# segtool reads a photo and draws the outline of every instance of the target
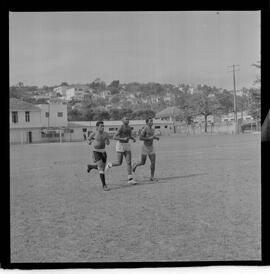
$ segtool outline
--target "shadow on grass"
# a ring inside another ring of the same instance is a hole
[[[124,188],[129,187],[134,187],[147,185],[156,184],[170,183],[169,181],[177,179],[189,178],[204,175],[207,173],[198,173],[196,174],[192,174],[180,176],[174,176],[155,178],[159,181],[150,181],[150,180],[148,177],[146,180],[146,178],[138,180],[136,185],[128,184],[126,180],[119,180],[127,183],[124,184],[117,184],[110,186],[110,190],[115,190]]]

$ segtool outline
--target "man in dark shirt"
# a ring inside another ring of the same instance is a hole
[[[106,153],[105,146],[110,144],[108,132],[104,132],[104,125],[103,121],[98,121],[96,124],[96,132],[91,133],[88,139],[88,144],[93,146],[92,147],[93,149],[92,153],[93,159],[95,164],[91,164],[87,166],[87,172],[89,172],[93,169],[97,169],[99,172],[103,188],[105,191],[109,190],[109,189],[106,184],[104,171],[107,159],[107,155]]]

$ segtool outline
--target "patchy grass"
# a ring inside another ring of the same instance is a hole
[[[86,143],[40,144],[10,146],[11,234],[11,262],[104,262],[149,261],[196,261],[261,260],[261,216],[260,140],[260,136],[252,135],[235,136],[196,136],[182,137],[178,136],[162,137],[156,144],[157,157],[156,176],[160,182],[154,183],[149,181],[150,169],[149,160],[144,167],[138,167],[135,175],[140,184],[132,186],[127,185],[127,175],[125,161],[122,167],[114,167],[106,177],[111,191],[103,192],[97,171],[86,172],[86,163],[93,161]],[[132,147],[133,161],[139,161],[141,142],[137,141]],[[115,144],[113,140],[107,150],[109,160],[116,159]]]

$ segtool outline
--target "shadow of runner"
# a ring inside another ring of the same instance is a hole
[[[143,186],[146,185],[156,184],[171,183],[167,181],[178,179],[194,177],[204,175],[206,175],[206,173],[199,173],[195,174],[192,174],[180,176],[171,176],[167,177],[155,178],[159,181],[150,181],[150,179],[136,180],[138,182],[136,185],[128,184],[129,183],[123,184],[115,184],[114,186],[110,185],[110,190],[115,190],[124,188],[129,187]],[[125,180],[119,180],[125,182],[127,181]]]

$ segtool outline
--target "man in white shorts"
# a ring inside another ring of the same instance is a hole
[[[106,166],[105,171],[113,167],[122,165],[123,156],[125,156],[126,161],[127,165],[128,179],[128,183],[132,184],[136,184],[136,182],[133,178],[132,174],[131,157],[131,146],[129,142],[129,139],[133,140],[133,142],[136,142],[136,140],[132,135],[132,130],[130,126],[129,125],[129,120],[125,117],[123,117],[122,121],[123,123],[116,133],[113,138],[117,140],[116,145],[117,158],[117,162],[113,163],[109,162]]]
[[[143,142],[141,153],[141,161],[137,163],[134,164],[132,169],[135,174],[135,172],[137,167],[145,164],[147,156],[147,154],[151,162],[151,166],[150,167],[151,171],[151,175],[150,180],[152,181],[156,181],[158,180],[154,179],[155,168],[156,156],[155,149],[153,143],[154,140],[159,140],[159,137],[156,136],[155,133],[154,129],[152,127],[153,123],[153,119],[152,118],[148,118],[147,120],[146,118],[146,125],[143,129],[140,135],[140,140],[144,141]]]

